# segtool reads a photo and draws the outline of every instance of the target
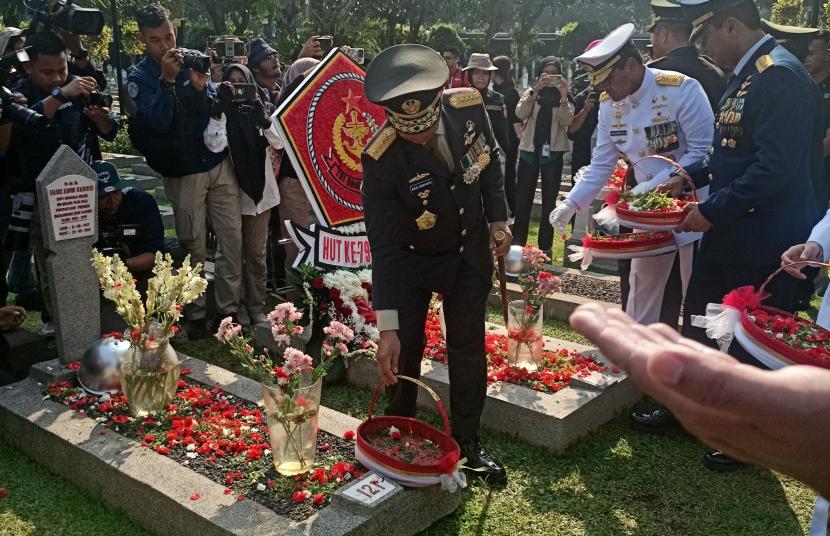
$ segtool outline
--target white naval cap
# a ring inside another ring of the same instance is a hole
[[[622,60],[632,56],[632,53],[638,53],[631,40],[635,32],[635,26],[631,23],[626,23],[614,30],[602,39],[601,43],[583,54],[575,58],[581,68],[588,72],[592,83],[595,86],[603,82],[610,74],[614,67]]]

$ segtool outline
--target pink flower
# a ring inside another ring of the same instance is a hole
[[[232,317],[228,316],[221,321],[218,329],[215,335],[216,339],[221,342],[228,342],[234,337],[239,335],[241,331],[241,325],[233,324]]]
[[[327,336],[347,342],[353,340],[355,335],[352,329],[338,321],[332,321],[328,326],[324,328],[324,332]]]
[[[268,321],[273,325],[282,323],[299,321],[303,315],[291,302],[285,302],[276,306],[272,312],[267,315]]]
[[[285,372],[290,375],[300,372],[310,371],[312,368],[312,358],[301,351],[291,347],[286,348],[284,353],[285,363],[283,366]]]

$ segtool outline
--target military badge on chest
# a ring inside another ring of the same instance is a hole
[[[741,97],[730,97],[725,100],[723,105],[720,110],[716,126],[722,139],[721,146],[732,149],[736,148],[743,133],[743,127],[742,122],[745,103],[745,98]]]
[[[657,116],[651,120],[652,124],[644,128],[649,148],[652,154],[673,151],[679,147],[678,126],[677,122],[671,120],[666,116],[659,112]]]
[[[464,155],[459,162],[463,173],[462,178],[463,182],[468,185],[471,185],[478,181],[479,176],[486,166],[490,164],[491,158],[490,154],[491,148],[486,142],[484,135],[480,133],[471,143],[467,144],[467,138],[465,135],[465,145],[469,145],[469,147]]]
[[[437,215],[428,210],[429,202],[429,198],[432,190],[433,180],[429,173],[420,173],[409,180],[409,190],[412,195],[418,198],[421,204],[424,208],[422,214],[415,220],[419,230],[423,231],[431,229],[437,224]]]

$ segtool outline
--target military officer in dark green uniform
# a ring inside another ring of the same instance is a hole
[[[503,256],[509,249],[512,238],[507,222],[507,209],[496,145],[480,92],[471,88],[443,89],[449,73],[441,55],[426,46],[407,44],[385,49],[371,64],[364,79],[367,99],[384,107],[388,119],[365,148],[362,158],[364,176],[362,187],[366,225],[373,256],[373,302],[381,334],[377,355],[379,376],[389,387],[389,414],[414,415],[418,387],[408,382],[398,382],[395,373],[418,378],[423,354],[425,321],[432,292],[442,293],[447,331],[452,429],[468,465],[491,482],[506,482],[506,470],[479,445],[479,422],[486,395],[486,369],[484,339],[486,298],[492,287],[493,255]]]

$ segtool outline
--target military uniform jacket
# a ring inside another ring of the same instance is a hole
[[[703,89],[697,81],[679,73],[646,68],[642,86],[631,95],[616,103],[604,93],[600,96],[599,122],[597,130],[597,141],[589,169],[567,196],[582,209],[588,207],[610,177],[616,166],[619,153],[623,153],[630,161],[636,163],[648,155],[661,155],[675,161],[690,172],[704,161],[710,149],[713,132],[713,114]],[[649,182],[652,188],[666,181],[675,168],[666,162],[649,158],[636,165],[634,172],[638,183]],[[689,235],[683,243],[699,238]]]
[[[362,154],[363,176],[362,190],[367,231],[373,257],[373,305],[376,310],[398,309],[407,304],[400,303],[403,288],[412,285],[438,292],[449,292],[462,257],[480,274],[487,285],[492,274],[493,260],[489,248],[488,223],[507,220],[502,173],[497,158],[494,139],[480,93],[476,89],[458,88],[444,91],[441,121],[455,163],[452,171],[425,146],[403,140],[387,122],[369,143]],[[490,163],[482,167],[483,154],[489,154]],[[479,164],[480,173],[476,174],[472,164]]]
[[[722,264],[749,267],[778,265],[781,254],[792,245],[804,242],[818,218],[811,179],[813,123],[818,117],[813,84],[802,63],[769,37],[749,59],[738,75],[732,78],[721,101],[717,119],[713,154],[710,161],[711,182],[709,198],[699,205],[701,214],[714,225],[701,241],[701,253]]]
[[[493,134],[501,150],[499,154],[506,154],[509,150],[507,112],[503,96],[499,93],[487,88],[487,93],[484,97],[484,105],[491,123]]]
[[[697,49],[692,46],[676,48],[663,57],[652,61],[647,65],[653,68],[678,72],[695,79],[701,84],[713,111],[718,110],[718,105],[726,86],[726,79],[722,71],[709,60],[699,55]]]

